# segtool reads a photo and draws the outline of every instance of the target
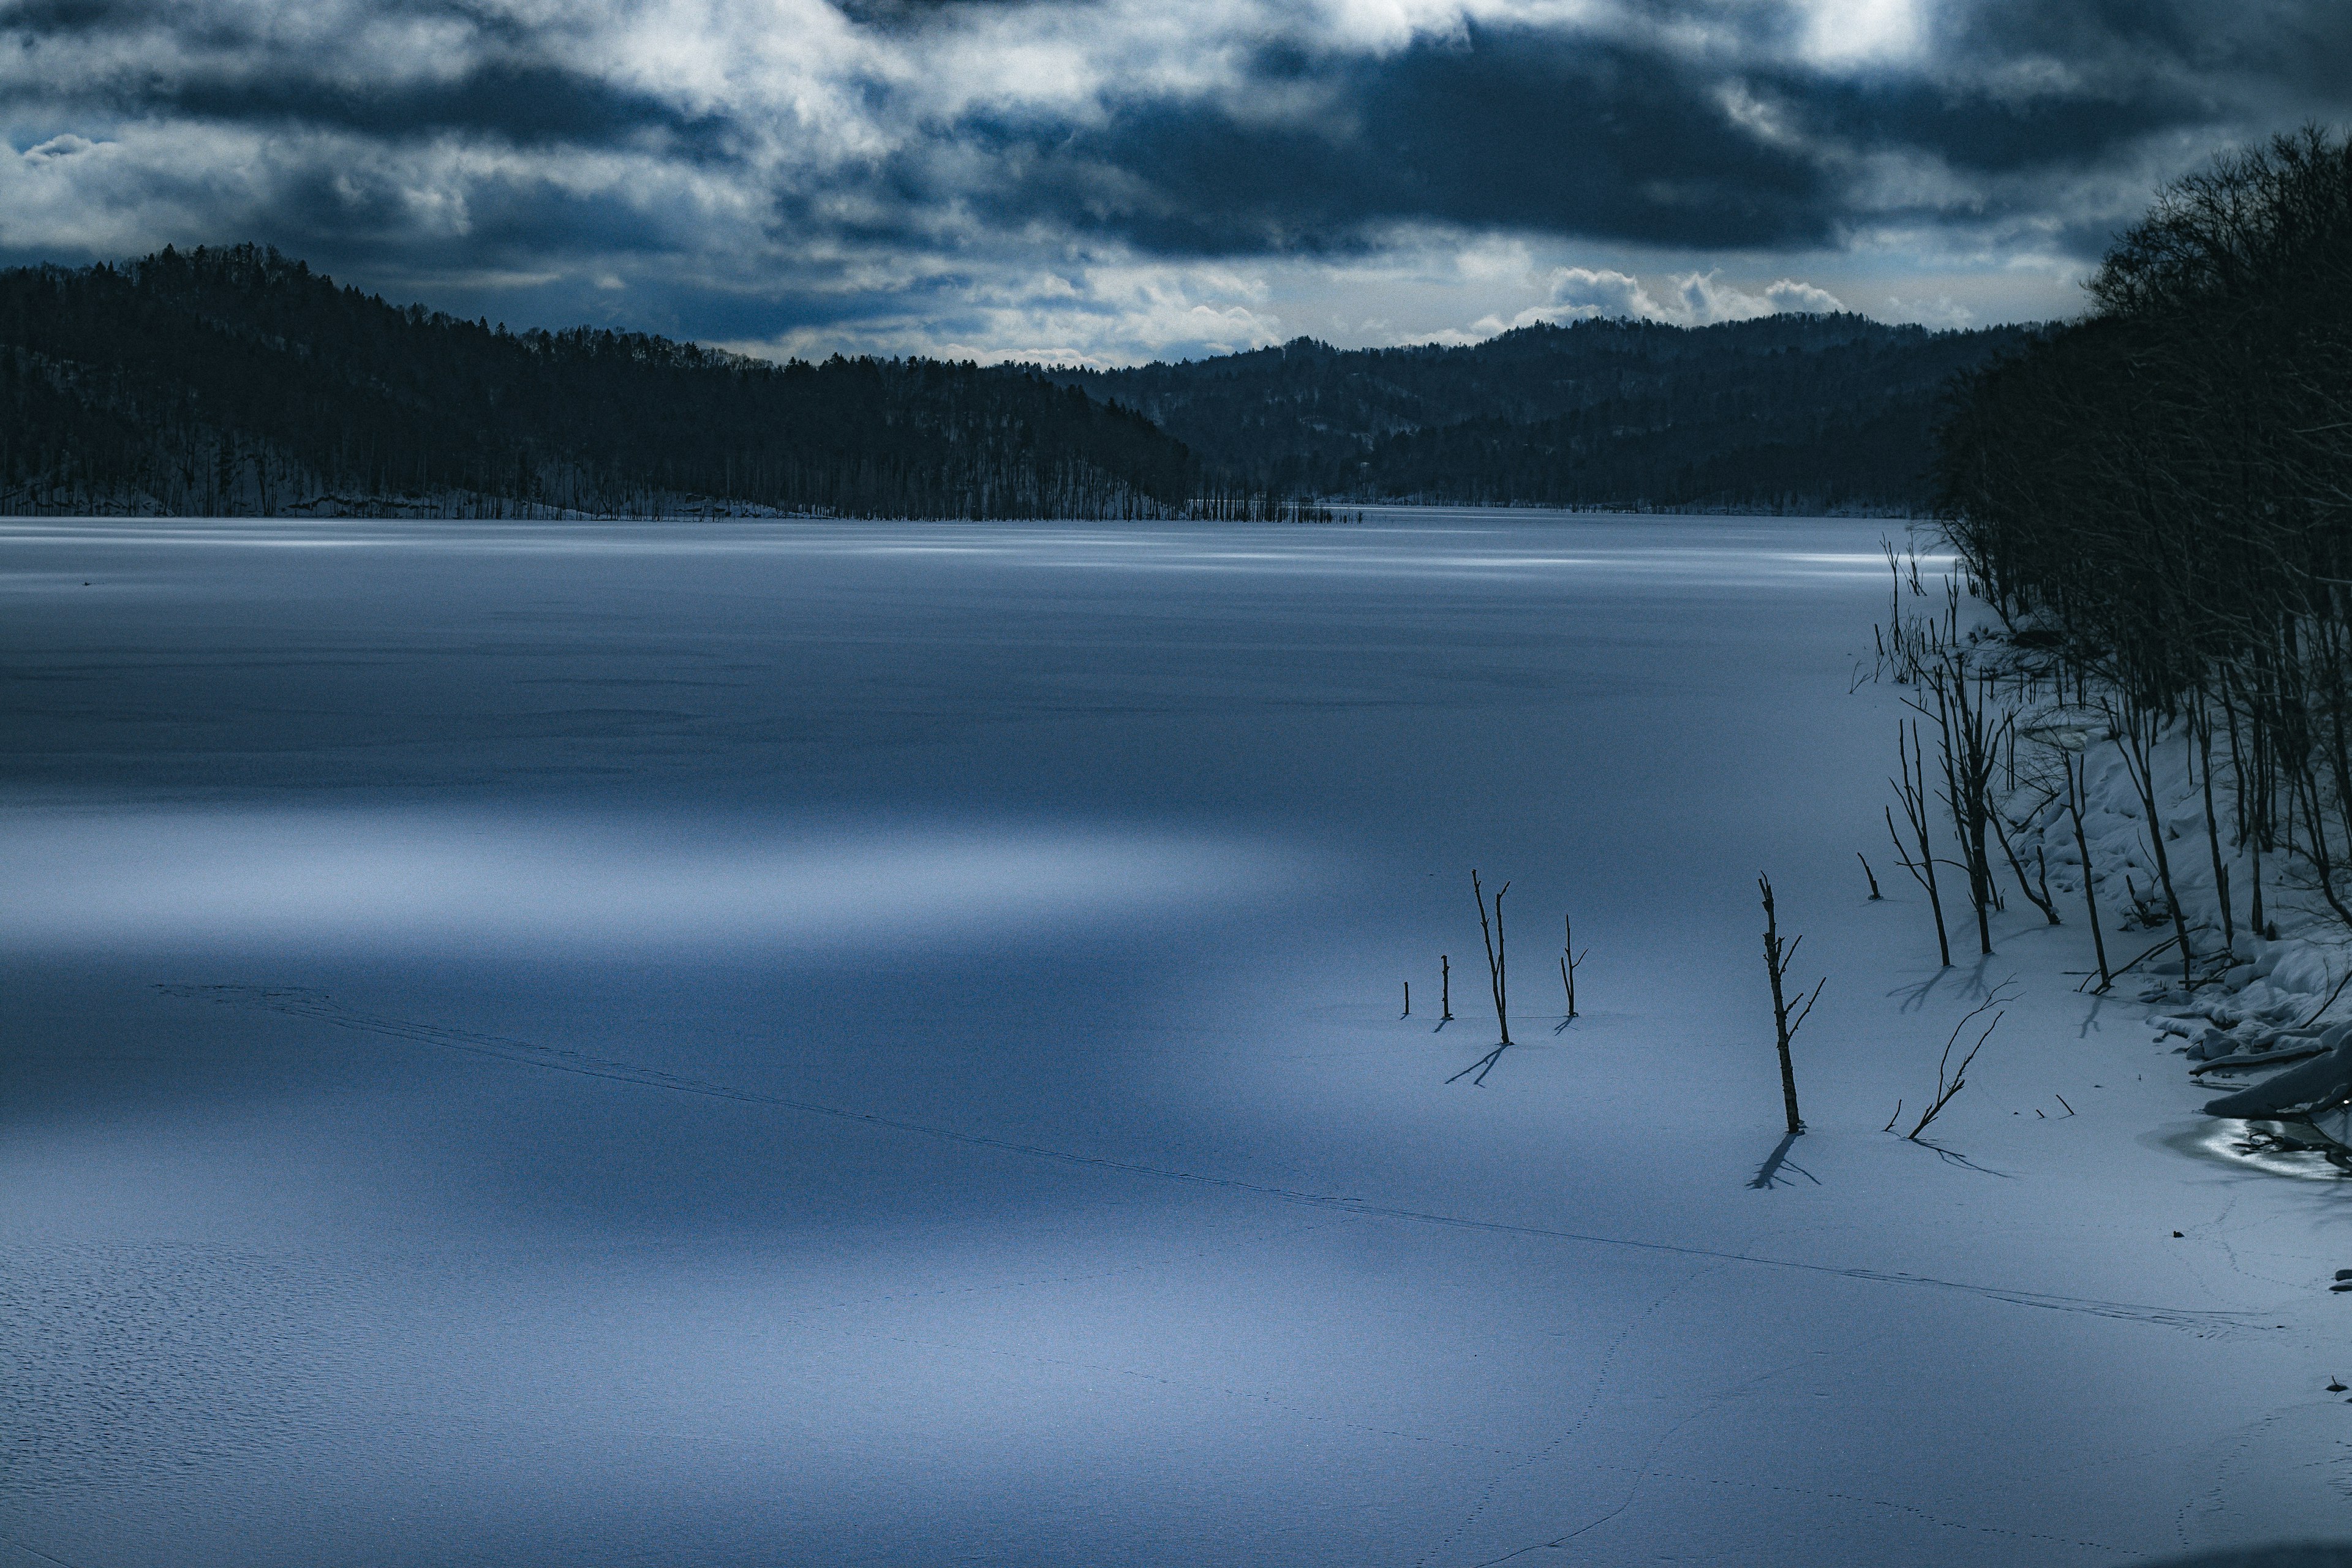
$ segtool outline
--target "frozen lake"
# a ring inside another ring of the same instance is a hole
[[[2317,1246],[2352,1254],[2337,1193],[2185,1152],[2199,1096],[2124,1005],[2074,997],[2075,935],[2011,920],[1998,960],[1937,978],[1924,914],[1881,851],[1893,694],[1852,683],[1886,597],[1877,522],[1375,511],[1364,527],[12,522],[0,526],[0,1564],[934,1564],[2070,1563],[2352,1529],[2352,1406],[2323,1392],[2351,1304],[2310,1286]],[[1763,868],[1829,990],[1798,1051],[1808,1120],[1790,1186],[1747,1186],[1780,1133],[1753,882]],[[1947,1117],[1954,1162],[1878,1132],[1980,987],[2016,973],[2026,994]],[[1507,880],[1515,1038],[1483,1088],[1444,1081],[1495,1039],[1468,873]],[[1558,1033],[1561,916],[1575,917],[1585,1017]],[[1453,958],[1455,1023],[1435,1031],[1441,952]],[[1857,849],[1890,894],[1865,903]]]

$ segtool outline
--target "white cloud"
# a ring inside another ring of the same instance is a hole
[[[1843,312],[1847,309],[1843,302],[1827,290],[1796,279],[1782,278],[1767,288],[1764,297],[1775,313],[1821,314]]]
[[[1682,326],[1698,326],[1781,313],[1821,313],[1841,311],[1846,308],[1837,297],[1811,284],[1784,277],[1756,295],[1720,281],[1719,269],[1672,276],[1663,300],[1633,275],[1615,270],[1571,267],[1556,268],[1549,278],[1547,302],[1518,314],[1515,325],[1600,317],[1661,321]]]
[[[1910,59],[1917,55],[1927,40],[1923,0],[1800,0],[1801,49],[1808,59],[1828,66],[1845,66]]]
[[[1559,321],[1601,317],[1643,320],[1670,320],[1670,310],[1653,298],[1643,284],[1632,275],[1615,270],[1594,270],[1580,267],[1557,268],[1549,280],[1549,301],[1524,315],[1527,321],[1541,320]]]

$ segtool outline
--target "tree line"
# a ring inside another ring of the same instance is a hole
[[[776,364],[653,335],[588,328],[514,332],[345,288],[273,250],[250,245],[161,252],[127,264],[0,271],[0,512],[134,511],[207,515],[315,510],[510,516],[646,515],[709,510],[902,517],[1166,517],[1328,520],[1330,501],[1378,500],[1622,508],[1910,511],[1932,497],[1922,466],[1941,386],[2032,331],[1931,332],[1845,315],[1776,317],[1695,330],[1626,321],[1529,327],[1471,347],[1339,352],[1304,338],[1279,349],[1106,373],[867,358]]]
[[[1022,371],[924,360],[835,359],[777,364],[646,334],[583,328],[515,333],[343,288],[271,249],[252,246],[163,251],[128,264],[0,271],[0,513],[142,511],[190,515],[273,514],[293,509],[503,516],[645,515],[705,509],[911,517],[1169,516],[1211,500],[1230,511],[1279,510],[1279,499],[1237,495],[1214,484],[1192,453],[1141,416]]]

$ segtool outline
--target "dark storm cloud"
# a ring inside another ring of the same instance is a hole
[[[2241,68],[2266,74],[2298,74],[2303,68],[2326,64],[2309,58],[2313,47],[2342,48],[2347,36],[2345,8],[2327,0],[2252,0],[2245,5],[2221,0],[1982,0],[1954,11],[1940,44],[1944,51],[1979,69],[2021,58],[2042,57],[2090,72],[2110,72],[2120,81],[2178,71],[2203,76]],[[2339,91],[2347,85],[2337,75],[2333,85]]]
[[[2152,136],[2313,112],[2285,99],[2266,117],[2263,76],[2326,81],[2341,93],[2347,79],[2311,69],[2309,43],[2330,40],[2341,70],[2352,73],[2351,23],[2316,18],[2292,50],[2198,28],[2183,11],[2093,5],[2019,6],[2016,15],[1979,14],[1948,39],[1943,68],[1834,70],[1779,58],[1691,60],[1634,43],[1475,26],[1383,58],[1262,56],[1255,79],[1266,88],[1312,82],[1328,107],[1315,116],[1269,120],[1248,95],[1121,103],[1087,127],[975,117],[952,127],[953,141],[995,150],[1007,180],[984,198],[999,215],[1107,227],[1151,248],[1205,253],[1343,245],[1370,224],[1419,218],[1679,247],[1757,248],[1832,244],[1849,223],[1885,213],[1857,205],[1851,166],[1874,153],[1928,158],[1963,174],[2065,175],[2123,155]],[[2026,188],[1998,199],[2031,205],[2040,194]],[[2042,80],[2019,72],[2047,62]]]
[[[1412,219],[1599,235],[1678,245],[1773,246],[1817,241],[1834,215],[1834,194],[1812,162],[1743,132],[1709,97],[1711,84],[1674,62],[1616,46],[1475,29],[1460,44],[1420,45],[1389,60],[1310,64],[1276,58],[1274,74],[1317,79],[1328,90],[1334,112],[1307,123],[1265,124],[1225,107],[1165,102],[1121,107],[1105,125],[1071,133],[1053,128],[966,123],[956,133],[1000,146],[1017,178],[991,199],[1005,216],[1052,215],[1115,229],[1154,249],[1204,252],[1345,244],[1370,221]]]
[[[354,181],[328,169],[306,168],[277,191],[265,222],[305,252],[328,263],[352,264],[373,257],[422,268],[435,262],[474,269],[526,272],[547,266],[554,236],[573,254],[639,254],[661,250],[670,238],[659,215],[578,193],[525,172],[478,182],[469,189],[467,221],[462,235],[418,233],[412,210],[398,188],[384,182]]]
[[[708,153],[724,140],[724,123],[708,117],[693,117],[659,100],[592,77],[548,66],[499,62],[475,67],[455,80],[354,86],[329,79],[198,78],[144,95],[144,108],[217,121],[300,124],[392,139],[456,133],[497,137],[517,145],[568,144],[595,146],[655,132],[681,149]]]
[[[1878,0],[1687,0],[1589,9],[1571,24],[1528,0],[1402,0],[1381,9],[1278,0],[766,0],[765,5],[669,11],[657,0],[553,0],[527,9],[485,0],[0,0],[0,119],[18,157],[0,157],[0,255],[78,258],[198,240],[267,239],[373,282],[504,289],[588,316],[619,308],[692,334],[752,336],[961,293],[1013,310],[1073,254],[1160,258],[1368,256],[1410,230],[1529,236],[1687,256],[1824,254],[1862,244],[1989,257],[2030,240],[2044,268],[2094,255],[2162,177],[2195,164],[2215,145],[2352,111],[2352,5],[2307,0],[2267,4]]]
[[[911,32],[963,15],[1015,7],[1031,0],[836,0],[837,8],[845,16],[861,25],[898,33]]]
[[[2151,134],[2200,123],[2212,113],[2210,102],[2169,84],[2158,83],[2126,100],[2084,93],[2041,95],[2020,101],[1986,93],[1899,81],[1824,82],[1766,79],[1763,85],[1782,97],[1801,123],[1847,146],[1922,152],[1964,171],[2010,174],[2078,166],[2111,156]]]
[[[369,21],[442,28],[462,39],[457,58],[428,56],[411,37],[359,58],[324,39],[287,37],[254,15],[153,0],[18,0],[0,5],[0,35],[28,52],[46,45],[82,46],[74,79],[56,72],[45,85],[56,99],[82,108],[122,114],[333,130],[387,139],[452,133],[494,137],[520,146],[561,142],[593,146],[653,132],[682,149],[705,150],[723,136],[724,125],[654,95],[546,58],[528,30],[492,12],[441,0],[400,0],[368,7]]]

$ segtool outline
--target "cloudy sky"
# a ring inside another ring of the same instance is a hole
[[[1346,345],[1473,340],[1523,321],[1603,312],[1686,321],[1839,304],[1885,319],[1960,324],[2072,314],[2084,268],[2160,183],[2229,142],[2352,115],[2352,4],[2326,0],[0,0],[0,260],[89,260],[192,243],[261,239],[369,289],[520,324],[609,321],[772,353],[877,351],[1115,363],[1225,352],[1309,334]]]

